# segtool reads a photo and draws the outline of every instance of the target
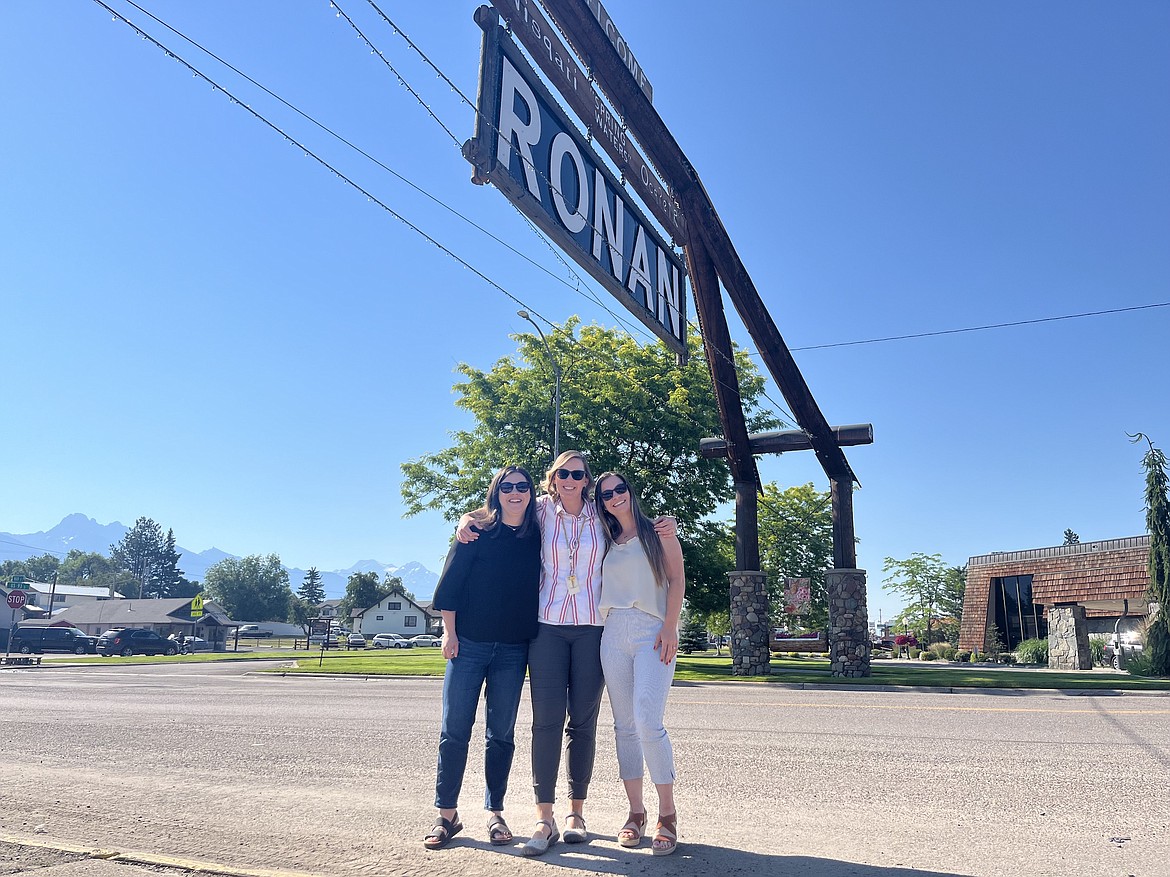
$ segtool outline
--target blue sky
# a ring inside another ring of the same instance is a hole
[[[975,554],[1058,544],[1069,526],[1085,541],[1143,533],[1140,451],[1124,434],[1142,430],[1170,449],[1166,378],[1170,307],[930,338],[799,351],[804,347],[1170,302],[1170,5],[1160,2],[837,2],[641,3],[613,0],[606,4],[654,85],[654,103],[695,166],[829,423],[873,422],[876,443],[847,452],[864,488],[855,496],[860,565],[870,570],[871,613],[889,616],[899,603],[880,589],[882,558],[925,550],[956,564]],[[529,330],[510,301],[92,2],[10,5],[1,32],[0,324],[6,344],[0,448],[0,531],[32,533],[78,510],[105,522],[152,516],[189,548],[279,554],[290,566],[340,568],[362,558],[439,567],[450,529],[436,514],[402,520],[399,463],[446,446],[449,431],[468,425],[450,390],[459,361],[485,368],[516,350],[509,334]],[[497,190],[473,186],[457,146],[327,2],[139,2],[144,7],[558,276],[576,282]],[[240,79],[123,1],[108,3],[548,319],[616,322],[600,305],[550,277]],[[479,43],[470,3],[379,4],[467,96],[475,95]],[[460,140],[472,135],[473,113],[364,2],[343,0],[345,10]],[[762,475],[781,484],[827,483],[810,453],[761,460]],[[728,304],[734,338],[752,343]]]

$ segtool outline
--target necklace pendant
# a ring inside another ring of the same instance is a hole
[[[569,595],[574,596],[578,594],[580,590],[577,578],[575,574],[568,575],[567,584],[567,591]]]

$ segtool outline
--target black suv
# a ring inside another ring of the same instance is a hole
[[[80,655],[96,652],[96,638],[87,635],[72,627],[18,627],[11,632],[10,650],[24,654],[50,652],[68,652]]]
[[[177,654],[178,648],[176,641],[164,638],[155,631],[142,628],[127,628],[119,630],[108,631],[97,640],[97,652],[103,656],[118,655],[126,657],[137,654],[148,655],[164,654],[170,656]]]

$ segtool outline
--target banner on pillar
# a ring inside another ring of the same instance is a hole
[[[809,578],[790,578],[785,578],[785,613],[792,615],[807,615],[811,607],[811,591]]]

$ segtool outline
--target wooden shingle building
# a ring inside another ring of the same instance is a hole
[[[994,628],[1004,648],[1011,650],[1025,639],[1049,637],[1050,666],[1086,669],[1092,666],[1088,654],[1089,634],[1111,635],[1116,628],[1128,632],[1140,627],[1151,609],[1147,598],[1149,535],[1011,552],[998,552],[969,558],[959,648],[987,651]]]

